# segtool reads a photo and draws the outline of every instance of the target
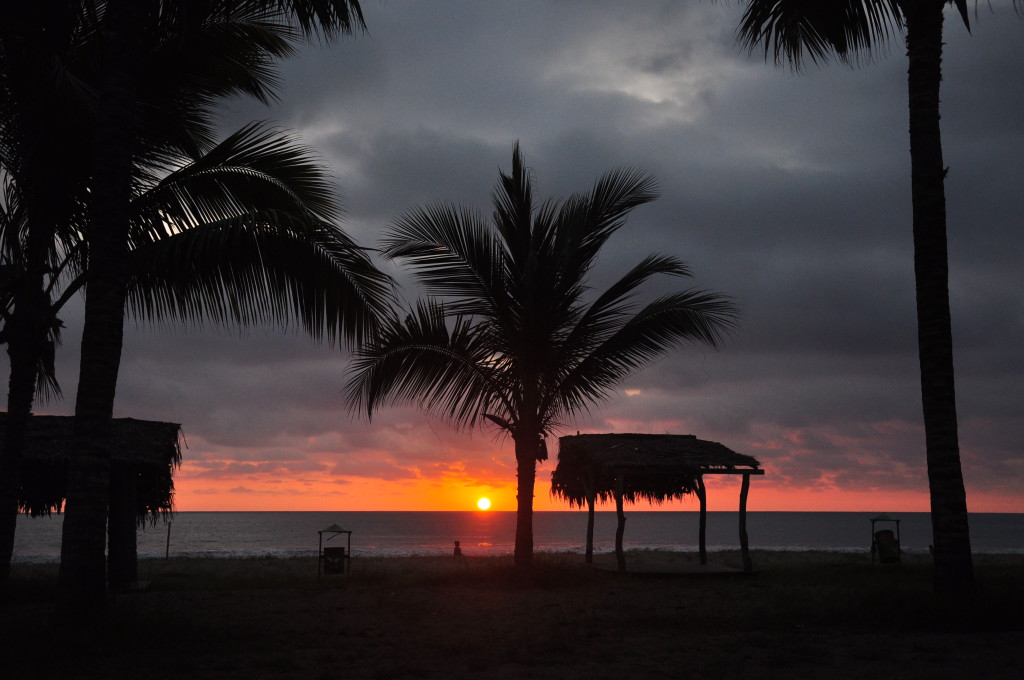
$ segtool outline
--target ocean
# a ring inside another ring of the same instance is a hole
[[[320,529],[336,524],[351,532],[352,555],[449,555],[458,539],[466,556],[511,554],[514,544],[515,512],[491,511],[486,512],[178,512],[169,523],[161,522],[138,531],[139,557],[273,557],[316,556]],[[823,550],[866,553],[870,546],[872,513],[830,512],[749,512],[746,520],[750,548],[773,550]],[[628,511],[624,542],[627,549],[697,551],[698,511]],[[972,548],[977,553],[1024,553],[1024,514],[971,514],[970,521]],[[14,554],[14,562],[53,562],[59,560],[62,515],[38,518],[19,515]],[[583,552],[585,543],[586,511],[558,511],[534,513],[535,550]],[[932,540],[928,513],[891,513],[899,526],[904,551],[926,553]],[[738,512],[708,512],[707,537],[709,551],[738,548]],[[595,551],[610,552],[614,549],[615,512],[597,512],[595,522]],[[329,540],[325,546],[344,545],[348,538],[344,533]],[[880,523],[877,528],[895,528],[892,523]]]

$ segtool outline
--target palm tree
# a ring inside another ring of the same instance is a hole
[[[170,174],[132,203],[133,220],[129,255],[128,312],[141,320],[215,323],[236,326],[297,323],[310,337],[333,343],[341,338],[365,336],[375,328],[391,295],[390,279],[375,268],[363,250],[335,225],[340,217],[332,187],[310,151],[298,145],[286,134],[251,123],[199,158]],[[115,588],[135,582],[135,532],[126,532],[127,541],[116,542],[109,528],[108,581]],[[62,301],[87,278],[84,271],[65,290]]]
[[[655,275],[690,276],[689,268],[674,257],[650,254],[600,295],[591,294],[587,278],[604,243],[623,226],[631,210],[656,198],[654,179],[631,169],[610,172],[601,177],[587,194],[574,195],[566,201],[535,202],[532,179],[516,144],[510,176],[503,173],[492,195],[494,214],[489,225],[479,213],[457,206],[432,205],[407,212],[398,218],[383,244],[384,257],[406,260],[431,297],[419,302],[403,320],[395,316],[379,335],[359,349],[352,363],[346,394],[351,407],[370,416],[385,403],[414,403],[460,426],[473,426],[485,419],[512,437],[516,451],[518,508],[514,559],[518,566],[529,566],[533,550],[532,515],[537,461],[548,458],[545,440],[562,421],[607,397],[618,382],[686,342],[700,342],[715,347],[733,324],[735,309],[727,299],[715,293],[691,290],[663,295],[637,311],[632,303],[639,287]]]
[[[968,588],[974,583],[967,510],[958,440],[949,295],[944,182],[946,171],[942,155],[939,109],[944,11],[946,5],[955,5],[969,30],[967,0],[844,0],[828,3],[811,0],[748,0],[738,31],[739,41],[752,51],[762,45],[766,59],[772,54],[776,63],[788,62],[799,70],[805,57],[818,64],[834,55],[847,64],[904,33],[909,64],[908,79],[914,251],[920,371],[934,546],[934,581],[937,592],[951,592]]]
[[[251,123],[199,158],[190,161],[151,186],[142,186],[132,205],[132,232],[129,253],[128,312],[141,320],[194,322],[203,321],[246,326],[267,322],[287,323],[293,318],[313,337],[333,341],[346,336],[361,336],[373,328],[389,294],[389,281],[345,234],[332,225],[339,216],[329,183],[311,153],[284,133]],[[68,301],[85,286],[88,272],[86,244],[82,241],[60,248],[64,256],[48,275],[41,310],[50,320],[49,329],[60,329],[58,315]],[[53,375],[53,339],[47,340],[44,327],[33,345],[50,347],[45,360],[33,371],[12,372],[8,403],[24,394],[30,403],[38,383],[59,390]],[[14,313],[12,294],[3,297],[4,335],[15,336],[23,332]],[[8,567],[14,531],[6,539]]]
[[[43,0],[5,11],[16,28],[0,35],[13,38],[0,55],[2,86],[9,85],[8,62],[37,36],[50,51],[34,50],[45,76],[65,76],[75,66],[90,72],[90,78],[40,78],[35,85],[70,82],[74,87],[61,91],[84,96],[90,133],[82,136],[90,153],[75,156],[74,177],[88,177],[90,217],[85,233],[90,260],[76,424],[78,454],[72,458],[60,580],[62,600],[82,612],[102,606],[104,589],[103,556],[109,433],[122,334],[127,277],[126,263],[129,238],[129,206],[135,177],[148,170],[158,173],[168,152],[193,151],[211,145],[212,107],[222,96],[245,92],[267,102],[274,94],[273,61],[292,52],[298,39],[314,35],[329,38],[365,27],[357,0],[192,0],[180,4],[145,0]],[[15,126],[14,133],[39,146],[42,126]],[[73,164],[53,157],[49,166],[70,173]],[[5,128],[3,143],[9,144],[12,130]],[[68,193],[56,204],[73,203]],[[347,324],[341,328],[346,333],[359,326]],[[74,60],[84,50],[90,58]]]
[[[4,21],[0,23],[0,174],[3,184],[3,199],[0,211],[0,290],[3,294],[3,336],[11,362],[8,427],[0,462],[0,580],[6,583],[17,513],[20,462],[26,424],[32,407],[37,377],[49,375],[48,366],[59,328],[49,311],[49,301],[45,294],[46,278],[58,265],[54,249],[66,232],[82,228],[78,219],[87,189],[81,173],[73,172],[77,160],[87,156],[91,146],[90,105],[85,82],[70,65],[88,63],[94,25],[69,2],[48,0],[35,3],[20,3],[5,9]],[[41,386],[57,387],[44,381]]]

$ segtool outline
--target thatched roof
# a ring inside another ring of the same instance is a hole
[[[658,502],[681,497],[696,491],[698,478],[703,475],[728,472],[738,469],[759,469],[759,463],[755,458],[734,452],[720,443],[698,439],[693,435],[612,434],[589,434],[561,437],[557,466],[552,475],[552,493],[566,499],[572,506],[586,504],[588,488],[600,500],[612,499],[616,477],[622,477],[625,500],[632,502],[640,499]]]
[[[173,471],[181,462],[180,424],[121,418],[114,420],[114,446],[111,463],[113,467],[134,465],[137,476],[137,511],[140,521],[148,517],[154,518],[172,509],[173,489]],[[20,509],[35,516],[61,510],[66,497],[68,456],[73,434],[74,418],[66,416],[31,416],[29,423],[22,463],[19,502]],[[3,452],[7,415],[0,412],[0,456]]]

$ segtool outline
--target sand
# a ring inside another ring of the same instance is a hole
[[[692,555],[635,553],[630,564],[662,565],[662,574],[620,574],[583,567],[577,555],[543,555],[532,573],[524,577],[501,558],[354,558],[350,575],[316,576],[317,560],[154,560],[140,565],[146,589],[116,596],[105,619],[85,636],[65,635],[52,625],[52,567],[19,567],[2,604],[5,678],[246,678],[252,680],[276,678],[484,678],[832,678],[1024,678],[1024,556],[978,558],[979,592],[965,603],[941,604],[932,597],[926,556],[909,559],[901,567],[871,567],[869,556],[820,553],[754,553],[755,574],[671,574],[692,562]],[[735,554],[712,555],[714,563],[738,566]]]

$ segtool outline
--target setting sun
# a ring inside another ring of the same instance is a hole
[[[491,501],[487,498],[480,498],[477,502],[477,507],[481,510],[488,510],[491,506]]]

